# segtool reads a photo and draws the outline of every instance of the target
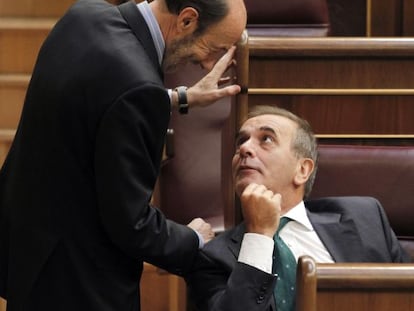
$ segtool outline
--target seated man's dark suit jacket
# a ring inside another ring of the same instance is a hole
[[[245,232],[245,227],[243,223],[236,227],[223,233],[207,244],[200,252],[193,271],[186,280],[189,286],[190,299],[197,306],[197,310],[222,311],[245,310],[251,311],[260,310],[276,310],[273,295],[273,290],[276,280],[275,276],[237,261],[243,236]],[[409,262],[410,258],[402,249],[388,222],[387,218],[379,202],[373,198],[365,197],[332,197],[305,202],[309,218],[320,239],[336,262]]]
[[[185,273],[198,251],[198,235],[189,228],[167,220],[150,202],[158,173],[171,110],[170,100],[164,85],[155,47],[146,23],[133,1],[118,8],[103,0],[79,0],[53,28],[40,50],[29,87],[16,137],[0,174],[0,295],[8,300],[8,311],[22,310],[65,311],[128,311],[140,309],[139,281],[145,261],[177,274]]]

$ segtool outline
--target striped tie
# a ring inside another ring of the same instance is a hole
[[[295,257],[294,256],[288,247],[280,237],[279,232],[291,219],[283,216],[280,221],[279,227],[274,237],[275,244],[274,251],[273,273],[278,274],[277,282],[274,290],[274,294],[277,311],[293,311],[295,308],[296,263]]]

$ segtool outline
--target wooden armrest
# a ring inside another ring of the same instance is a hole
[[[407,308],[414,299],[414,264],[402,263],[340,263],[328,264],[316,263],[312,257],[304,256],[298,260],[297,281],[297,311],[319,311],[330,310],[330,311],[351,309],[355,311],[372,309],[379,310],[384,310],[397,301],[399,307],[395,306],[395,310],[409,310]],[[374,303],[378,308],[371,307]]]

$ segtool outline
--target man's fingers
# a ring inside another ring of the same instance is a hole
[[[210,75],[212,75],[218,79],[219,79],[227,69],[233,62],[233,58],[236,47],[232,46],[218,61],[213,68],[210,73]]]
[[[273,194],[273,196],[271,198],[272,201],[279,205],[281,204],[282,197],[281,194],[277,193],[275,194]]]
[[[257,195],[264,196],[267,192],[271,193],[271,191],[267,189],[264,185],[253,183],[252,183],[248,185],[243,192],[242,196],[245,197],[249,197],[252,195]]]
[[[260,194],[260,195],[269,199],[275,203],[280,204],[281,200],[281,196],[279,193],[275,193],[272,191],[268,189],[263,185],[258,184],[254,183],[252,183],[247,186],[243,192],[242,196],[247,197],[251,196],[253,194]]]
[[[220,86],[223,85],[229,82],[231,79],[228,75],[227,77],[223,77],[219,79],[217,83],[219,87]]]
[[[217,90],[217,97],[219,98],[236,95],[241,92],[241,87],[238,85],[230,85],[228,86],[227,86]]]
[[[253,183],[252,183],[248,185],[244,190],[242,194],[244,196],[249,195],[260,185]]]

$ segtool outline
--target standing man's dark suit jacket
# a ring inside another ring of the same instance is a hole
[[[339,197],[335,198],[327,198],[305,202],[309,218],[316,232],[336,263],[337,262],[409,262],[410,258],[402,249],[391,228],[382,207],[377,200],[367,197]],[[193,272],[187,279],[190,290],[190,297],[196,304],[200,310],[221,311],[246,310],[250,311],[267,310],[276,310],[273,297],[273,290],[276,280],[275,276],[264,272],[251,266],[237,262],[241,244],[245,230],[244,223],[220,235],[206,245],[200,252]]]
[[[146,23],[133,2],[124,4],[121,9],[102,0],[79,0],[56,25],[41,48],[29,87],[16,137],[0,174],[0,295],[8,300],[8,310],[105,311],[139,310],[139,281],[144,260],[178,274],[184,273],[197,253],[198,245],[197,233],[188,228],[166,220],[162,214],[149,203],[159,170],[164,140],[170,116],[170,100],[164,87],[155,49]]]

